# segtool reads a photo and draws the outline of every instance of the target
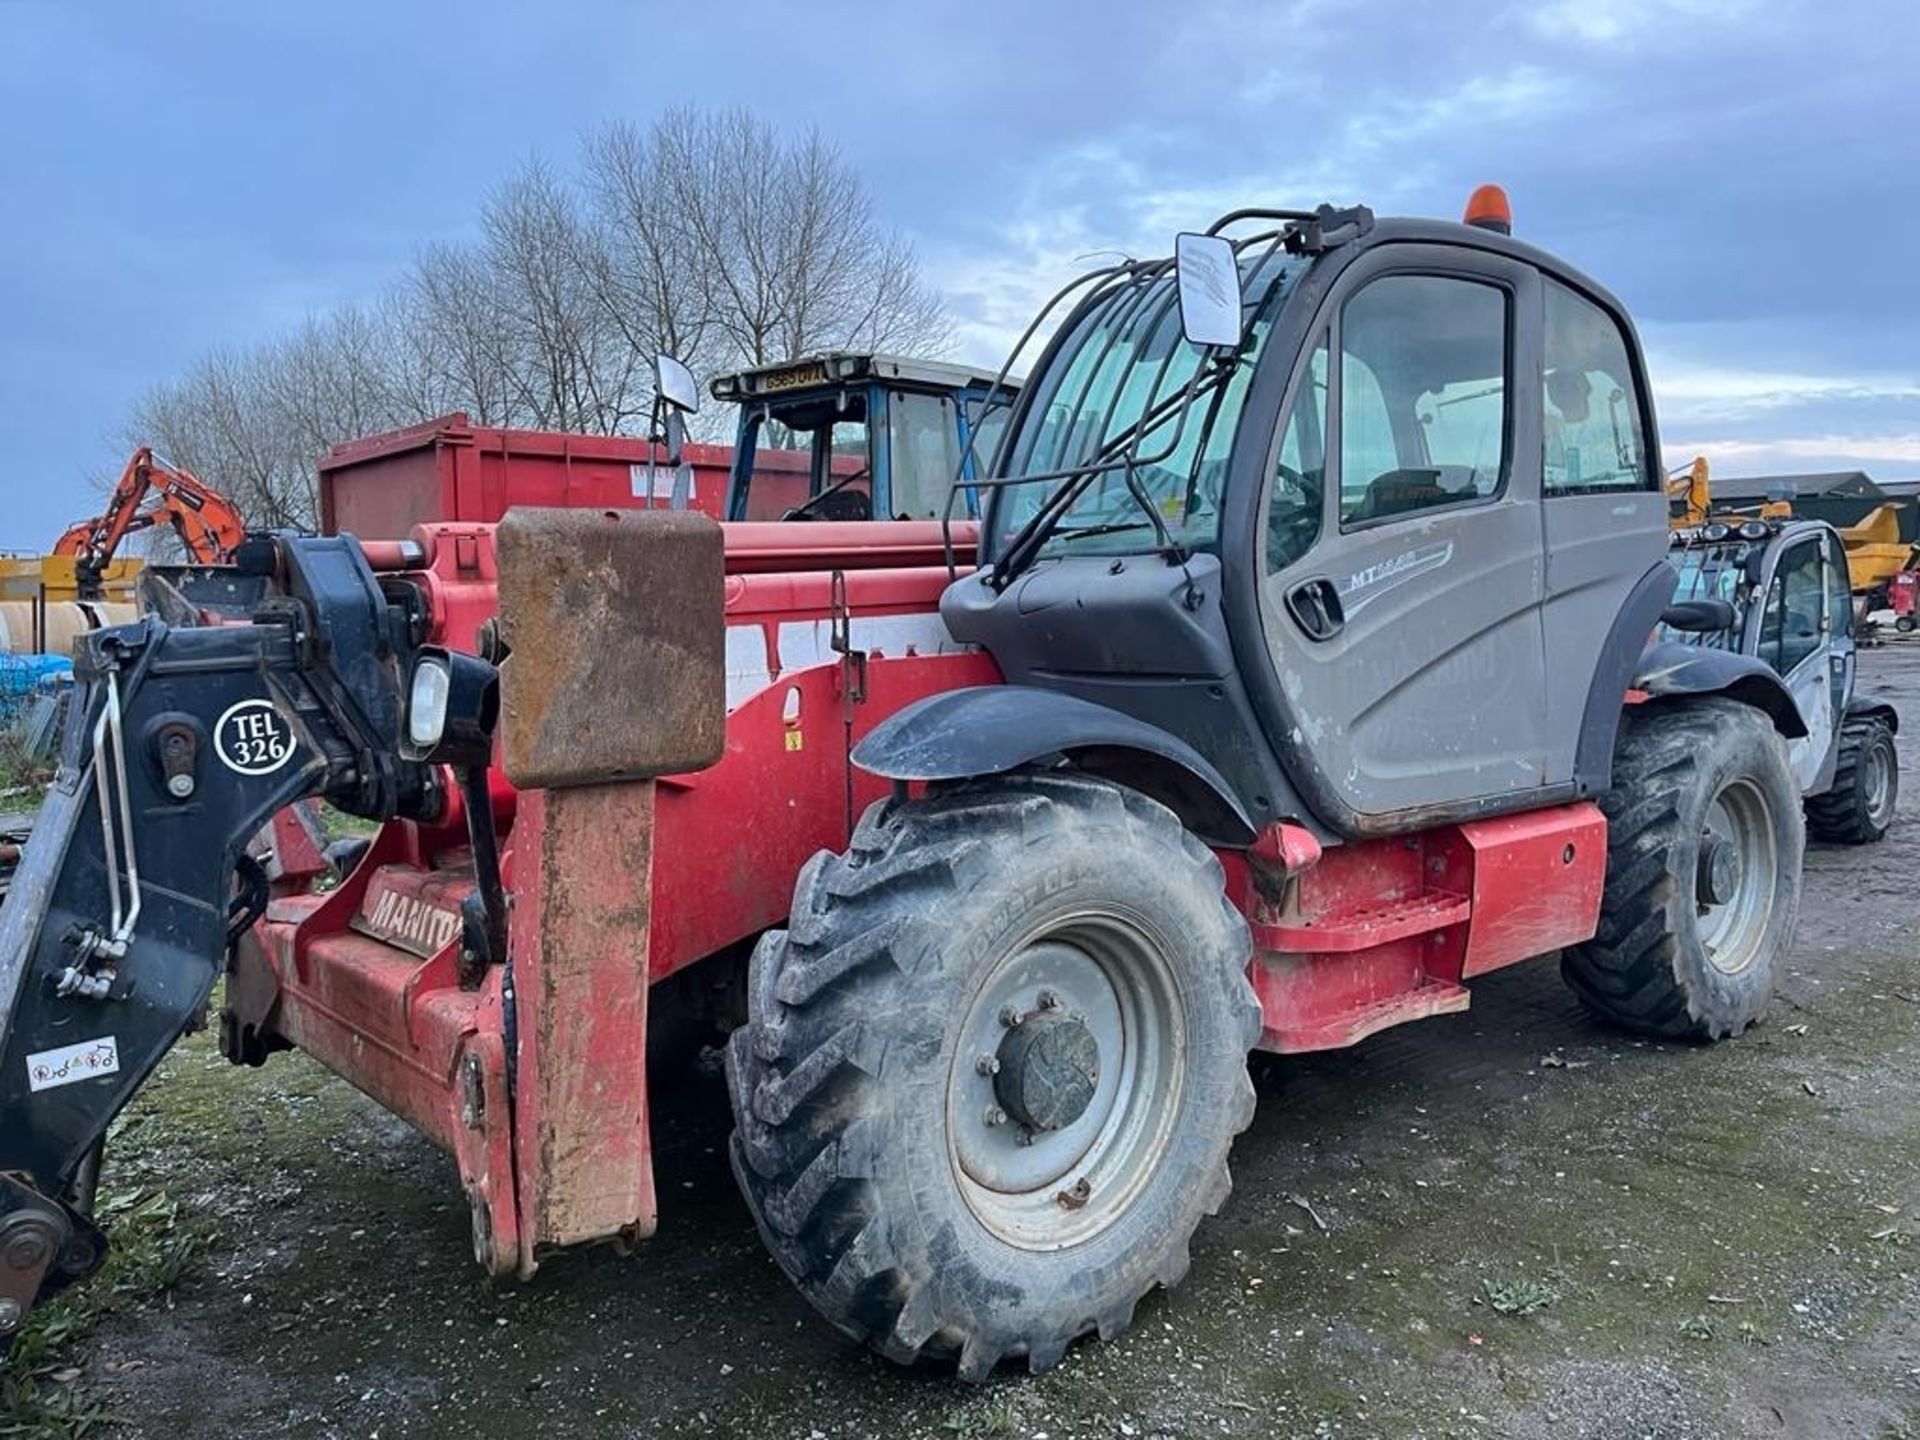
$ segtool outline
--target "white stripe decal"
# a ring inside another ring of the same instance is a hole
[[[726,703],[729,712],[772,683],[772,672],[767,652],[765,631],[761,625],[754,624],[727,628],[725,633]]]
[[[776,670],[781,677],[838,660],[831,646],[833,623],[823,618],[788,621],[778,624],[775,656],[766,654],[765,630],[759,623],[729,627],[726,633],[727,705],[730,712],[774,683]],[[936,611],[903,615],[855,617],[848,626],[851,648],[884,657],[924,656],[973,652],[977,647],[954,640]]]

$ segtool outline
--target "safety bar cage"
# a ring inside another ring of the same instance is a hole
[[[1012,400],[1013,412],[983,473],[977,463],[971,488],[990,491],[1055,482],[1060,485],[993,560],[988,582],[1000,589],[1031,560],[1056,522],[1099,475],[1122,471],[1130,494],[1154,529],[1158,551],[1186,558],[1135,475],[1138,468],[1159,463],[1178,452],[1196,399],[1207,393],[1218,407],[1253,323],[1274,294],[1274,283],[1243,290],[1241,337],[1234,347],[1213,347],[1179,392],[1154,402],[1179,347],[1170,347],[1145,395],[1142,415],[1106,441],[1094,458],[1067,466],[1017,475],[1004,474],[1016,436],[1042,387],[1034,383],[1085,317],[1132,286],[1136,293],[1126,300],[1073,405],[1081,404],[1115,346],[1145,318],[1144,332],[1151,335],[1177,303],[1177,285],[1156,286],[1175,271],[1173,257],[1139,260],[1128,257],[1072,278],[1047,300],[1019,337],[986,394],[984,407],[991,408],[1023,355],[1048,322],[1077,291],[1080,297],[1046,342],[1026,384]],[[1362,205],[1340,210],[1324,204],[1316,210],[1240,208],[1218,217],[1204,233],[1213,237],[1249,221],[1281,222],[1275,227],[1230,240],[1243,274],[1261,278],[1277,254],[1309,255],[1362,236],[1372,228],[1373,213]],[[951,525],[974,441],[971,434],[941,518],[944,553],[949,575],[958,575]],[[1149,456],[1138,453],[1139,442],[1177,412],[1175,428],[1163,449]],[[982,554],[987,541],[983,504]],[[1261,246],[1250,265],[1245,256]]]

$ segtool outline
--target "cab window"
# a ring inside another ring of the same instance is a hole
[[[1492,497],[1502,486],[1507,468],[1509,299],[1502,289],[1482,282],[1439,276],[1393,275],[1369,283],[1346,304],[1340,325],[1341,517],[1343,525],[1364,524],[1430,508]]]
[[[990,401],[974,400],[968,403],[971,451],[975,477],[988,477],[1011,416],[1012,397],[1003,391]]]
[[[864,520],[872,518],[870,446],[865,395],[837,393],[782,405],[763,405],[749,416],[742,444],[751,459],[742,518],[749,520],[779,520],[800,509],[804,517],[825,520]]]
[[[1316,346],[1281,429],[1281,441],[1268,508],[1266,571],[1275,574],[1301,558],[1318,539],[1322,526],[1325,461],[1325,437],[1329,355],[1328,343],[1324,335]]]
[[[1835,637],[1850,636],[1853,632],[1853,606],[1850,575],[1845,548],[1837,533],[1826,536],[1827,552],[1828,612],[1832,633]]]
[[[1837,662],[1830,669],[1831,701],[1836,715],[1844,712],[1849,685],[1853,628],[1853,606],[1850,577],[1844,545],[1836,533],[1825,536],[1829,633],[1836,646]]]
[[[740,518],[752,521],[778,520],[791,508],[809,498],[812,436],[783,424],[769,412],[749,416],[743,438],[743,449],[752,459],[746,475],[745,506]]]
[[[1658,484],[1646,452],[1641,402],[1626,338],[1618,322],[1601,307],[1557,281],[1545,280],[1545,321],[1543,433],[1543,490],[1549,496],[1652,489]]]
[[[953,402],[948,397],[897,391],[888,397],[889,452],[892,519],[932,519],[945,513],[947,498],[958,472],[961,460],[957,415]]]
[[[1759,657],[1784,676],[1819,651],[1826,598],[1821,546],[1815,542],[1801,542],[1780,559],[1768,590],[1763,615]]]

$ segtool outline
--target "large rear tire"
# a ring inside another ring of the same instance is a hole
[[[1891,824],[1898,802],[1898,763],[1893,734],[1884,720],[1876,717],[1860,717],[1843,723],[1833,784],[1827,791],[1806,801],[1808,831],[1819,840],[1850,844],[1875,843],[1883,838]]]
[[[1611,790],[1600,802],[1608,820],[1608,866],[1598,927],[1593,940],[1563,952],[1563,974],[1580,999],[1597,1015],[1631,1030],[1671,1038],[1715,1039],[1737,1034],[1762,1017],[1771,998],[1775,968],[1790,944],[1798,907],[1804,839],[1801,804],[1783,743],[1764,714],[1737,701],[1709,698],[1638,706],[1622,720]]]
[[[801,873],[788,930],[768,933],[751,960],[749,1020],[728,1045],[735,1172],[770,1251],[808,1299],[842,1330],[896,1360],[941,1359],[976,1381],[1012,1355],[1043,1371],[1081,1334],[1117,1335],[1146,1291],[1184,1277],[1191,1233],[1228,1195],[1227,1150],[1255,1108],[1245,1057],[1260,1033],[1260,1011],[1249,981],[1250,932],[1226,896],[1220,863],[1166,808],[1136,793],[1089,778],[1026,774],[868,810],[845,857],[820,854]]]

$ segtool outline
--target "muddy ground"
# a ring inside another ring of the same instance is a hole
[[[1083,1344],[1046,1377],[1009,1373],[980,1388],[873,1360],[814,1317],[765,1257],[725,1165],[726,1101],[717,1071],[686,1076],[657,1116],[661,1233],[633,1258],[593,1252],[554,1261],[529,1285],[488,1283],[469,1259],[467,1217],[450,1162],[417,1135],[303,1059],[280,1057],[264,1072],[231,1071],[200,1040],[177,1052],[115,1142],[107,1186],[123,1194],[166,1191],[205,1241],[165,1300],[129,1287],[71,1350],[64,1376],[127,1435],[460,1436],[486,1435],[824,1437],[1321,1436],[1920,1436],[1920,908],[1915,899],[1916,785],[1888,842],[1860,851],[1812,848],[1798,942],[1769,1024],[1713,1048],[1639,1044],[1585,1019],[1548,960],[1477,983],[1472,1011],[1381,1035],[1349,1052],[1256,1064],[1262,1107],[1235,1152],[1235,1195],[1198,1238],[1188,1284],[1142,1305],[1134,1331],[1112,1345]],[[1867,654],[1865,685],[1888,694],[1920,725],[1920,643]],[[1902,737],[1907,773],[1920,777],[1920,740]]]

